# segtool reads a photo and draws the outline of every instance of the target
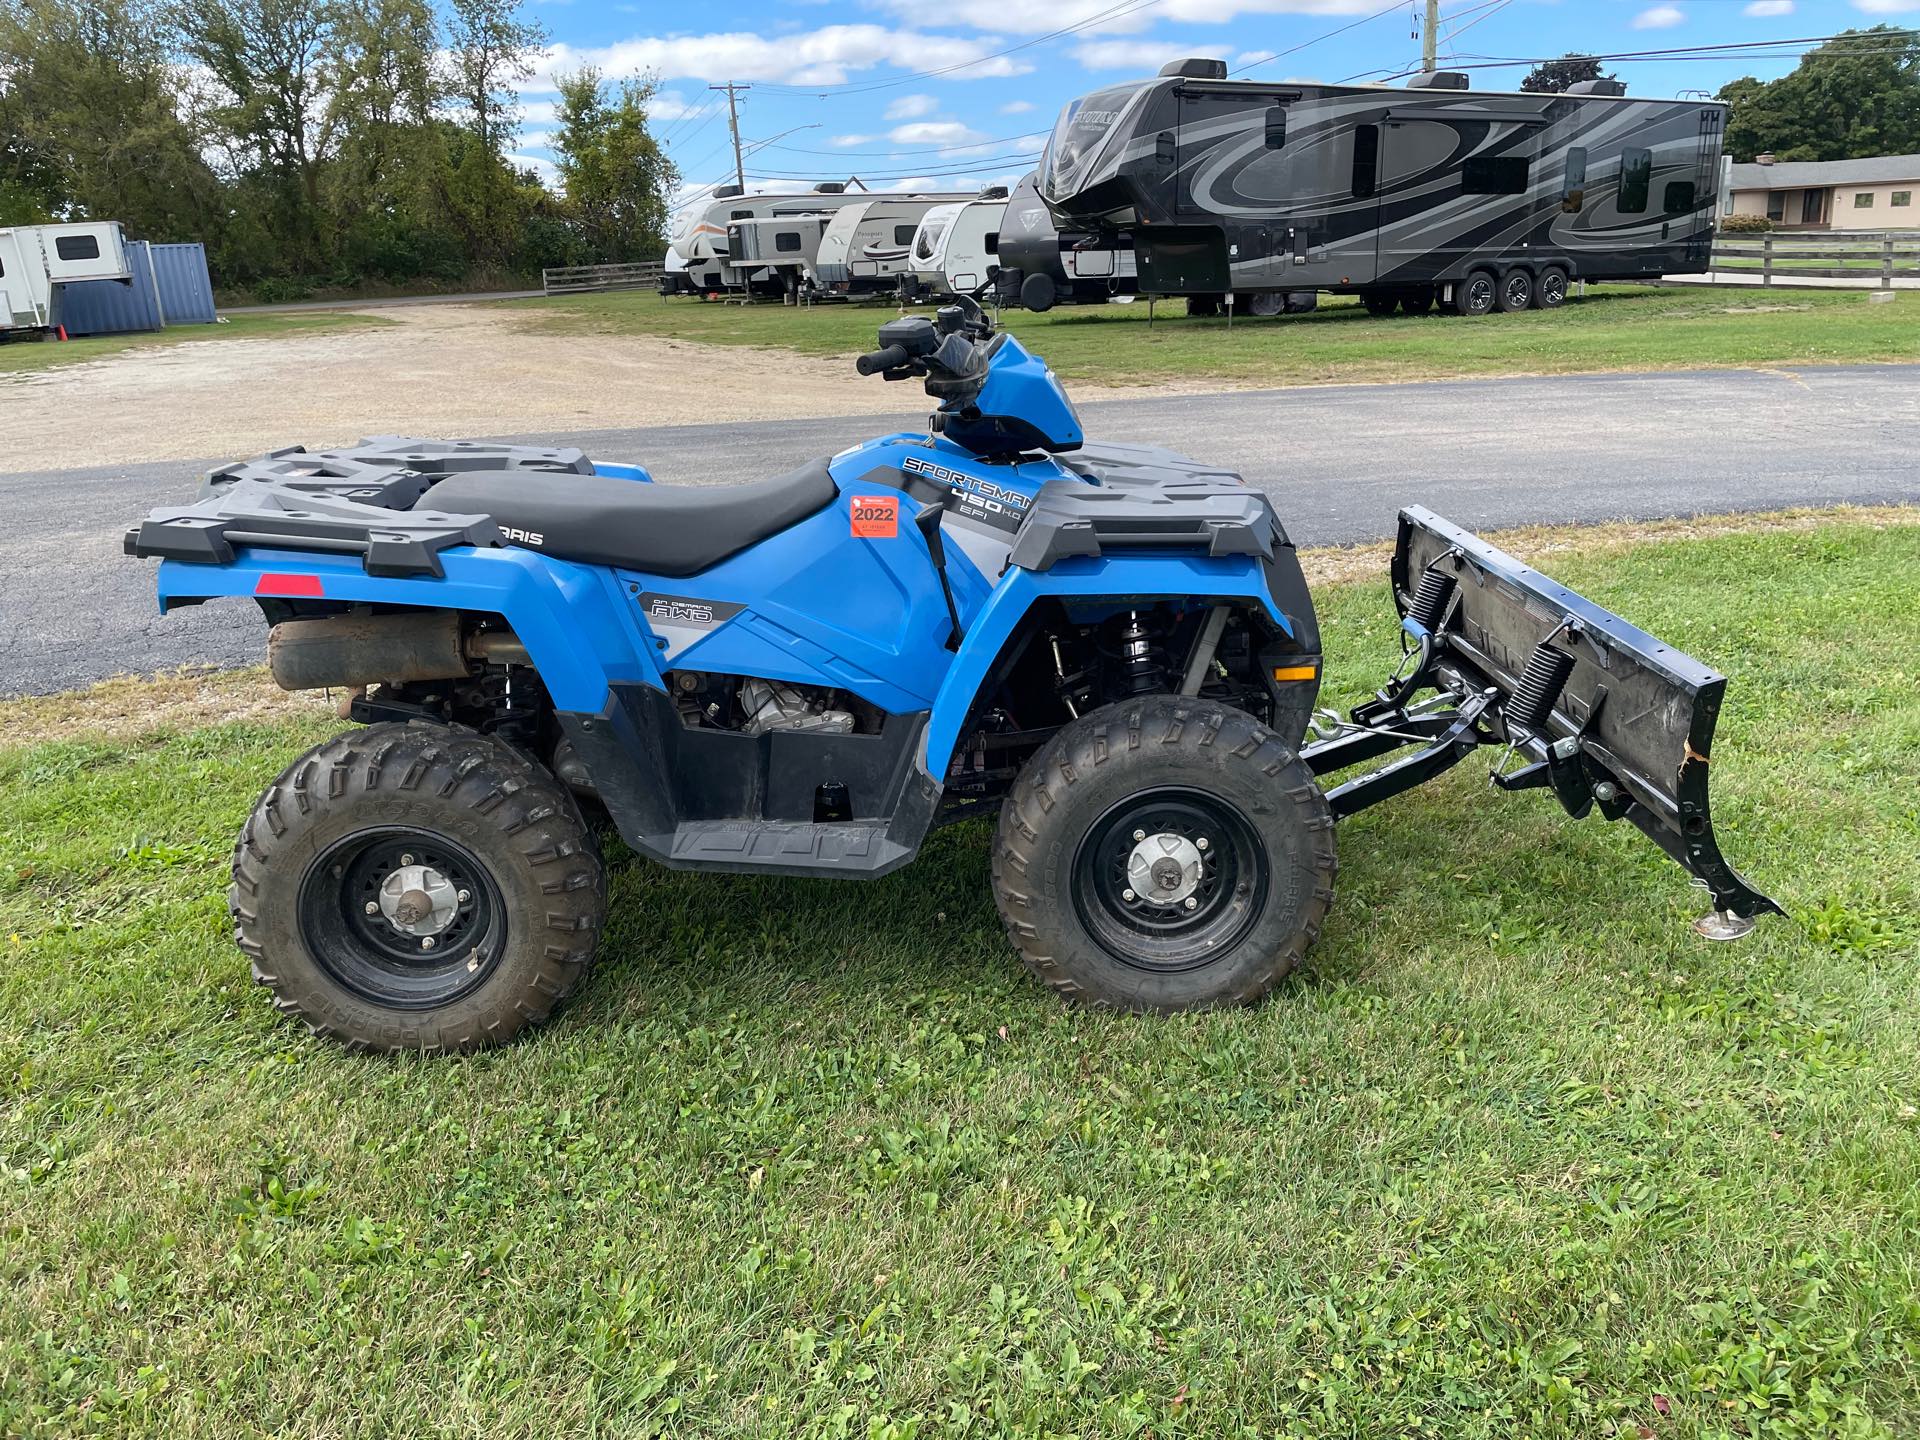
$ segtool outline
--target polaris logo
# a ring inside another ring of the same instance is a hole
[[[506,539],[523,544],[538,547],[543,545],[544,541],[543,532],[532,532],[508,526],[500,526],[500,531]]]

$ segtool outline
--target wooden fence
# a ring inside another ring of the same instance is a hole
[[[1885,232],[1858,231],[1737,233],[1717,235],[1710,260],[1712,270],[1760,274],[1762,285],[1788,284],[1804,278],[1854,280],[1864,287],[1892,289],[1895,279],[1920,279],[1920,230]]]
[[[542,270],[543,288],[548,295],[626,289],[651,288],[657,283],[663,270],[662,261],[618,264],[549,268]]]

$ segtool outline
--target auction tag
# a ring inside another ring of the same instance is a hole
[[[896,538],[899,511],[898,498],[894,496],[853,496],[851,502],[851,533],[853,537],[870,538]]]

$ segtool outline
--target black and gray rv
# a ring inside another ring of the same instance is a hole
[[[1061,231],[1130,236],[1143,293],[1200,295],[1312,289],[1359,294],[1376,314],[1446,305],[1464,314],[1560,305],[1571,280],[1632,279],[1707,269],[1726,108],[1711,102],[1629,99],[1618,81],[1588,81],[1565,93],[1471,93],[1464,73],[1418,75],[1406,88],[1228,81],[1223,61],[1171,62],[1158,76],[1094,92],[1066,106],[1040,160],[1037,190]]]

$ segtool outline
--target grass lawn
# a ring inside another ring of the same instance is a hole
[[[1069,380],[1122,384],[1201,379],[1253,384],[1386,381],[1503,374],[1920,360],[1920,294],[1902,293],[1892,305],[1870,305],[1863,294],[1842,292],[1763,297],[1738,291],[1607,286],[1554,311],[1466,319],[1450,315],[1373,319],[1355,300],[1326,297],[1312,315],[1260,320],[1188,319],[1179,301],[1162,305],[1151,329],[1145,304],[1062,307],[1046,314],[1004,311],[1002,322]],[[785,347],[816,356],[871,350],[876,327],[894,311],[887,307],[822,306],[800,311],[774,303],[744,307],[628,292],[512,302],[532,324],[549,331],[651,335],[710,343]]]
[[[295,312],[286,314],[233,316],[216,325],[177,326],[158,332],[90,337],[66,341],[19,341],[0,345],[0,378],[98,359],[133,349],[218,339],[278,338],[310,332],[389,324],[394,322],[371,316],[332,312]]]
[[[1563,819],[1543,796],[1492,796],[1474,765],[1344,827],[1338,903],[1307,968],[1256,1010],[1144,1020],[1067,1009],[1016,967],[992,912],[983,826],[943,830],[909,871],[870,886],[689,876],[620,865],[602,968],[548,1029],[503,1053],[428,1062],[351,1058],[277,1021],[228,942],[223,889],[229,842],[263,781],[335,722],[303,716],[0,748],[0,1434],[145,1436],[1080,1436],[1890,1437],[1920,1431],[1920,596],[1920,525],[1849,521],[1796,530],[1558,550],[1553,572],[1732,674],[1716,759],[1718,819],[1729,856],[1792,911],[1738,946],[1710,946],[1686,928],[1705,897],[1634,831]],[[1323,591],[1338,685],[1349,698],[1381,676],[1394,641],[1384,584],[1369,579]]]

